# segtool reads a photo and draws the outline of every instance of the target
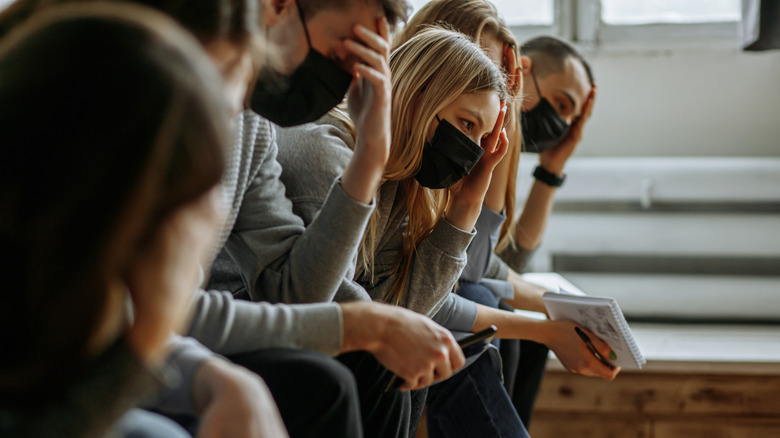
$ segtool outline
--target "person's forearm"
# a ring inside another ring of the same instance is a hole
[[[485,196],[484,205],[496,212],[502,212],[505,208],[507,188],[508,188],[508,181],[511,169],[512,162],[512,151],[510,150],[507,154],[495,168],[492,175],[491,181]]]
[[[371,352],[376,351],[381,341],[381,334],[385,329],[385,320],[382,315],[376,313],[377,307],[365,302],[340,303],[342,316],[342,344],[340,353],[345,353],[355,351],[367,351]]]
[[[341,318],[339,306],[334,303],[327,303],[288,305],[274,305],[264,302],[257,303],[234,299],[228,292],[199,291],[195,302],[193,319],[187,334],[195,338],[209,348],[221,354],[237,354],[264,348],[302,348],[311,349],[328,354],[336,354],[340,349],[340,330]]]
[[[374,157],[364,152],[367,148],[360,145],[362,138],[357,138],[358,144],[352,157],[342,177],[341,184],[345,193],[356,201],[368,204],[373,200],[379,187],[385,163],[381,157]]]
[[[532,250],[537,248],[541,242],[544,231],[553,206],[556,189],[542,182],[535,180],[533,184],[521,215],[516,226],[515,239],[518,246],[526,250]]]
[[[467,200],[456,198],[454,198],[446,212],[445,217],[448,222],[460,230],[468,232],[472,231],[481,212],[482,204],[481,202],[471,202]]]
[[[518,339],[529,340],[540,343],[545,344],[549,342],[549,332],[546,328],[547,320],[536,320],[528,318],[509,312],[477,304],[477,317],[471,332],[476,332],[487,328],[492,325],[496,326],[497,330],[496,337],[500,339]]]
[[[523,280],[521,276],[513,270],[509,269],[507,281],[511,282],[513,289],[513,298],[507,301],[513,308],[541,312],[546,314],[547,312],[542,297],[546,289],[538,285]]]

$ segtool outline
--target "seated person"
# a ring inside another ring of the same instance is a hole
[[[498,69],[480,49],[461,35],[437,29],[421,33],[393,53],[390,60],[393,84],[393,133],[390,159],[378,195],[378,209],[370,225],[357,261],[355,279],[377,300],[388,301],[428,314],[447,313],[446,319],[457,322],[447,327],[462,330],[478,330],[492,324],[498,325],[499,336],[536,338],[552,345],[572,369],[612,378],[617,371],[606,369],[582,344],[569,321],[528,321],[521,317],[464,301],[449,293],[465,263],[465,250],[473,235],[472,229],[479,212],[492,169],[503,154],[506,138],[501,132],[503,115],[499,103],[499,96],[505,96],[503,77]],[[356,138],[346,115],[337,113],[314,124],[280,131],[280,161],[284,169],[282,178],[298,213],[309,223],[317,217],[318,206],[326,194],[326,185],[314,186],[311,181],[325,181],[340,173],[349,159]],[[524,430],[510,404],[507,415],[497,415],[508,419],[506,427],[513,435]]]
[[[250,361],[257,372],[268,375],[268,361],[275,370],[289,371],[290,367],[275,364],[291,362],[278,351],[250,355],[259,349],[277,346],[315,349],[330,354],[366,349],[414,389],[423,383],[447,377],[463,363],[462,353],[450,334],[427,319],[401,309],[389,309],[371,302],[298,306],[274,306],[234,301],[229,294],[200,291],[196,298],[196,314],[189,333],[220,353],[231,355],[233,359]],[[329,282],[341,283],[342,277],[330,273],[344,271],[342,253],[356,251],[343,236],[333,240],[332,233],[306,233],[299,219],[289,212],[290,204],[284,197],[284,187],[279,183],[273,127],[251,111],[244,111],[237,119],[233,145],[229,150],[228,165],[223,184],[230,210],[220,239],[224,243],[232,227],[231,240],[251,242],[250,257],[261,265],[272,261],[278,270],[267,276],[270,280],[256,282],[270,295],[288,293],[290,285],[308,290],[323,290],[331,295],[337,286],[328,287]],[[247,45],[258,37],[252,2],[202,1],[182,9],[169,2],[154,6],[173,15],[199,38],[228,81],[227,93],[241,100],[241,89],[246,86]],[[342,192],[341,185],[362,190],[367,170],[370,177],[374,167],[357,160],[356,171],[344,176],[334,187],[334,211],[337,218],[354,217],[339,223],[359,240],[364,222],[360,217],[369,215],[371,209]],[[339,11],[354,18],[344,22],[351,28],[360,20],[365,21],[367,11],[389,14],[406,3],[387,1],[375,4],[355,1],[348,4],[334,2],[331,8],[315,8],[316,18]],[[266,19],[270,37],[297,32],[308,51],[297,3],[288,1],[280,8],[268,8],[276,14]],[[288,423],[302,428],[321,423],[304,419],[292,396],[289,410],[294,415]],[[275,382],[290,379],[268,379],[271,389],[285,395],[307,396],[301,393],[274,387]],[[241,207],[245,197],[265,203],[255,211]],[[282,63],[292,68],[301,61],[296,54],[282,57]],[[314,20],[313,33],[322,32],[332,20]],[[396,394],[385,395],[391,405],[399,407],[398,418],[403,418],[403,403],[392,402]],[[307,248],[323,256],[312,258],[296,248]],[[373,26],[386,21],[369,14]],[[344,44],[341,39],[328,39],[329,44]],[[309,269],[318,276],[297,275]],[[388,422],[378,417],[376,424],[381,428]],[[30,10],[19,7],[14,11],[23,15]],[[0,24],[7,23],[12,16],[6,13]],[[300,351],[293,356],[298,364],[302,360]],[[310,414],[315,417],[321,412],[314,407]],[[309,358],[315,362],[329,362],[321,358]],[[369,105],[363,112],[376,113]],[[382,412],[375,409],[363,409],[363,412]],[[368,159],[375,160],[377,154],[369,154]],[[246,263],[253,273],[257,267]],[[196,362],[185,366],[195,369]],[[221,15],[216,11],[232,11]],[[282,415],[289,411],[282,407]]]
[[[529,51],[519,58],[523,71],[517,63],[516,43],[511,31],[498,14],[494,5],[486,0],[433,0],[421,8],[410,20],[403,32],[396,36],[395,45],[401,44],[426,25],[443,22],[474,38],[497,65],[501,65],[510,77],[510,87],[519,89],[524,95],[519,111],[510,109],[512,116],[521,115],[510,122],[508,157],[496,167],[476,229],[477,235],[468,250],[469,261],[462,274],[457,289],[458,294],[482,304],[508,309],[517,308],[547,312],[541,300],[542,287],[523,281],[515,271],[522,271],[534,250],[539,244],[552,204],[555,187],[545,183],[544,169],[552,169],[555,175],[561,174],[564,166],[582,135],[582,129],[590,114],[595,88],[587,62],[567,43],[551,37],[540,37],[529,40],[522,48]],[[505,340],[501,345],[505,385],[524,423],[528,425],[546,361],[548,348],[532,341]],[[519,220],[514,220],[515,188],[521,143],[520,131],[529,151],[539,152],[542,170],[536,173],[540,179],[534,186]],[[546,103],[541,98],[538,82],[547,90],[550,96]],[[511,263],[511,268],[493,253],[498,245],[501,254]]]
[[[0,336],[4,350],[0,364],[0,435],[7,437],[102,437],[112,429],[121,436],[188,436],[181,428],[157,415],[130,409],[156,392],[162,382],[160,370],[170,347],[183,348],[171,335],[185,329],[190,317],[189,305],[200,276],[200,265],[208,261],[222,217],[217,201],[227,142],[228,110],[223,106],[219,76],[195,40],[166,17],[135,5],[91,5],[56,6],[29,19],[0,41],[0,125],[4,126],[0,167],[0,237],[6,293],[0,306]],[[239,395],[255,400],[250,406],[232,402],[251,413],[256,436],[275,437],[287,435],[269,392],[260,379],[219,358],[212,357],[186,392],[207,412]],[[218,386],[231,384],[241,390],[224,390],[226,398],[208,392],[215,388],[209,381],[223,377]],[[218,423],[204,416],[205,429]],[[122,417],[122,427],[113,426]]]

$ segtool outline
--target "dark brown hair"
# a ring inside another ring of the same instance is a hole
[[[352,3],[359,1],[369,4],[376,4],[381,7],[387,20],[391,31],[401,24],[406,22],[411,8],[406,0],[298,0],[303,13],[307,20],[314,16],[317,12],[328,9],[336,9],[345,8]]]
[[[4,126],[0,148],[0,273],[4,282],[0,310],[0,404],[15,403],[57,390],[87,361],[85,347],[104,310],[109,281],[120,276],[128,261],[143,248],[164,219],[214,186],[222,176],[229,113],[222,100],[219,76],[195,40],[167,18],[147,8],[117,2],[110,5],[94,3],[47,8],[0,41],[0,126]]]
[[[538,65],[537,72],[542,77],[550,73],[554,73],[561,72],[565,61],[569,58],[573,58],[581,63],[585,70],[589,81],[592,86],[596,82],[589,64],[580,53],[570,44],[560,39],[549,36],[540,36],[528,40],[523,43],[521,47],[521,52],[532,59],[534,63]]]
[[[259,35],[259,0],[131,0],[129,1],[147,6],[167,14],[192,33],[205,45],[216,40],[227,39],[241,46],[247,45],[251,40]],[[98,2],[106,0],[15,0],[10,6],[0,13],[0,38],[36,12],[44,8],[65,3]]]

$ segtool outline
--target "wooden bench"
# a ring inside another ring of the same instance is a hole
[[[615,381],[610,382],[571,374],[565,371],[556,359],[549,362],[530,427],[533,438],[561,437],[604,438],[759,438],[780,437],[780,328],[773,326],[756,326],[665,324],[632,324],[633,332],[648,361],[644,370],[622,372]]]

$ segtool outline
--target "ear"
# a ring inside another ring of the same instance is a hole
[[[296,6],[294,0],[262,0],[262,10],[263,20],[267,26],[273,26],[284,14],[289,13],[291,8]]]
[[[520,57],[520,66],[523,73],[523,74],[530,73],[530,72],[533,67],[533,62],[531,58],[527,56],[523,55],[521,56]]]

